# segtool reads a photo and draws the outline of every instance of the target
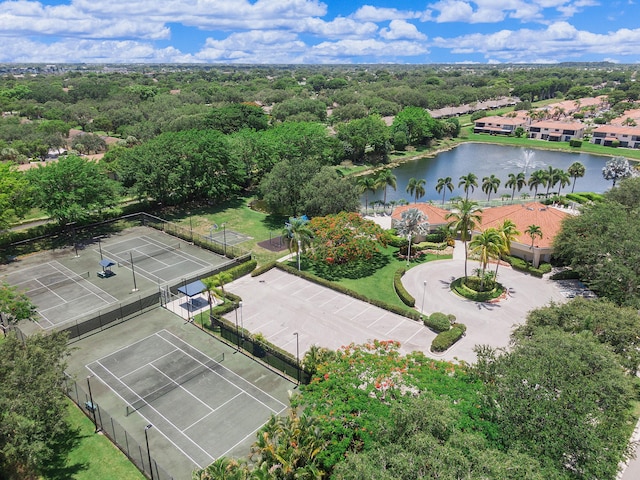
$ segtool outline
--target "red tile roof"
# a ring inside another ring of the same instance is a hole
[[[415,203],[396,207],[391,215],[394,220],[400,220],[403,212],[412,208],[416,208],[426,215],[430,225],[434,225],[447,224],[449,221],[445,217],[449,212],[449,211],[427,203]]]

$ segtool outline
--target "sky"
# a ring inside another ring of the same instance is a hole
[[[404,64],[455,63],[479,63],[483,64],[589,62],[640,63],[640,0],[349,0],[17,0],[0,0],[0,63],[155,63],[326,64],[396,63]]]

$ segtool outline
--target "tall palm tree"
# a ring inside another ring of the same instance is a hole
[[[377,188],[383,188],[384,193],[383,204],[384,202],[383,208],[386,208],[387,187],[392,187],[395,191],[397,187],[397,178],[390,169],[382,169],[376,177],[376,184]]]
[[[543,238],[543,234],[540,226],[538,226],[533,224],[528,226],[524,233],[528,235],[531,239],[531,250],[533,250],[534,244],[536,238]]]
[[[464,191],[465,191],[466,197],[465,199],[468,200],[469,194],[469,188],[473,194],[473,192],[478,185],[477,181],[478,179],[476,175],[472,173],[468,173],[467,175],[460,176],[459,179],[458,187],[462,186]]]
[[[524,172],[520,172],[516,174],[512,173],[508,174],[508,179],[504,186],[512,189],[511,202],[513,203],[516,188],[519,193],[523,187],[527,184]]]
[[[518,231],[514,222],[509,219],[505,219],[501,225],[497,229],[501,237],[502,241],[501,251],[501,255],[510,255],[511,251],[511,244],[517,237],[521,232]],[[498,269],[501,261],[498,260],[496,268],[496,279],[497,277]]]
[[[538,190],[539,186],[546,186],[547,182],[547,178],[545,170],[537,170],[532,172],[528,181],[528,183],[530,190],[535,190],[534,194],[534,198],[537,198]]]
[[[446,189],[452,192],[454,188],[451,177],[444,177],[438,179],[437,183],[435,188],[438,193],[442,192],[443,196],[442,204],[444,205],[445,199]]]
[[[481,282],[481,291],[484,287],[485,273],[489,260],[492,259],[499,258],[501,251],[503,240],[497,229],[493,228],[488,228],[479,234],[474,236],[471,240],[470,245],[472,254],[477,254],[482,267]]]
[[[282,235],[289,239],[289,252],[297,251],[298,270],[300,268],[301,250],[304,252],[311,243],[314,236],[313,231],[308,226],[309,220],[304,217],[290,217],[288,222],[283,230]]]
[[[585,166],[579,162],[574,162],[569,166],[568,171],[569,175],[573,178],[572,193],[574,192],[576,180],[585,176],[586,170]]]
[[[557,169],[559,170],[556,170],[556,174],[557,184],[559,185],[558,194],[559,196],[561,193],[562,188],[563,188],[571,183],[571,177],[569,173],[561,169]]]
[[[414,197],[414,203],[417,203],[417,199],[423,197],[426,192],[424,187],[426,183],[425,179],[410,178],[406,190],[408,193]]]
[[[428,230],[428,218],[423,212],[416,208],[411,208],[402,212],[400,221],[397,223],[396,228],[399,235],[408,237],[407,265],[410,260],[412,238],[413,238],[418,234],[426,234]]]
[[[558,170],[554,168],[551,164],[546,170],[543,170],[545,177],[547,190],[544,198],[548,198],[550,189],[554,187],[558,182]]]
[[[356,185],[358,192],[365,195],[365,216],[368,211],[368,192],[374,193],[377,189],[376,179],[371,176],[360,176],[357,180]]]
[[[460,233],[461,240],[463,241],[465,250],[465,281],[468,276],[467,271],[467,266],[468,248],[467,243],[470,238],[471,233],[479,224],[481,220],[482,209],[478,206],[477,202],[466,200],[461,200],[455,205],[455,210],[447,214],[445,219],[450,220],[449,225],[452,230]]]
[[[487,177],[483,177],[482,190],[484,193],[488,194],[487,202],[491,201],[490,200],[491,193],[496,193],[498,188],[501,183],[500,179],[493,174]]]

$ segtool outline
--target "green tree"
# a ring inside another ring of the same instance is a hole
[[[367,176],[359,176],[356,182],[357,189],[359,193],[365,195],[365,216],[368,211],[368,192],[374,193],[377,189],[377,183],[375,178],[371,176],[365,175]]]
[[[547,176],[545,170],[537,170],[532,172],[528,181],[528,183],[530,190],[535,190],[534,194],[534,198],[537,198],[538,192],[538,188],[541,186],[547,186]]]
[[[7,229],[14,222],[26,214],[32,200],[32,194],[27,177],[21,172],[17,168],[14,164],[10,163],[0,162],[0,231]]]
[[[309,224],[309,220],[305,217],[290,217],[288,222],[285,226],[282,233],[289,241],[289,248],[290,252],[297,251],[298,267],[300,270],[301,253],[305,251],[310,246],[314,236],[314,232]]]
[[[408,237],[407,263],[410,259],[412,239],[417,235],[427,233],[429,224],[427,216],[423,212],[416,208],[410,208],[402,212],[400,221],[396,224],[396,228],[398,235]]]
[[[543,238],[543,233],[540,226],[538,226],[533,224],[528,226],[524,233],[527,235],[531,238],[531,247],[530,247],[533,251],[534,243],[536,238]]]
[[[632,170],[627,159],[623,157],[616,157],[606,162],[605,167],[603,167],[602,172],[604,179],[613,181],[613,187],[615,187],[617,182],[622,179],[630,177],[632,174]]]
[[[557,169],[550,165],[546,170],[542,170],[544,173],[545,181],[545,185],[547,189],[545,196],[547,199],[551,188],[553,188],[558,182],[558,169]]]
[[[446,189],[452,192],[454,188],[451,177],[443,177],[438,179],[435,188],[438,194],[442,192],[443,198],[442,203],[444,206],[445,200]]]
[[[0,441],[0,472],[3,478],[36,478],[50,470],[63,467],[68,453],[69,443],[74,434],[67,423],[66,409],[67,405],[64,393],[64,378],[65,358],[68,352],[67,337],[59,332],[46,335],[35,335],[27,337],[22,343],[13,335],[8,335],[4,342],[0,344],[0,361],[3,367],[0,371]]]
[[[417,199],[423,197],[426,192],[424,187],[426,183],[425,179],[410,178],[406,190],[408,193],[414,197],[414,203],[417,203]]]
[[[568,171],[569,175],[573,178],[572,190],[572,194],[574,192],[576,180],[585,176],[586,170],[585,166],[579,162],[574,162],[569,166]]]
[[[561,169],[557,169],[556,172],[556,179],[559,186],[558,193],[558,195],[560,195],[563,188],[567,186],[571,183],[571,177],[569,173]]]
[[[333,167],[323,166],[303,187],[301,191],[301,196],[304,203],[304,213],[310,216],[320,216],[338,213],[342,211],[358,211],[360,207],[360,201],[356,185],[348,178],[340,176]]]
[[[469,189],[473,193],[476,187],[478,187],[477,176],[471,172],[466,175],[461,176],[459,179],[458,187],[462,186],[465,193],[465,199],[468,200],[469,196]]]
[[[301,162],[291,159],[287,159],[276,164],[270,172],[264,176],[259,185],[259,191],[261,196],[272,212],[278,212],[296,215],[302,214],[306,200],[303,195],[303,189],[308,182],[319,172],[321,167],[318,162],[311,160]]]
[[[24,293],[18,291],[16,287],[4,282],[0,284],[0,322],[4,332],[10,324],[16,324],[24,320],[34,320],[36,313],[36,307]]]
[[[309,225],[313,232],[315,241],[311,256],[314,260],[331,264],[343,264],[354,261],[371,259],[378,250],[380,245],[386,245],[387,236],[384,230],[374,222],[363,218],[357,213],[342,212],[335,215],[329,215],[322,217],[315,217],[311,220]]]
[[[501,182],[499,178],[498,178],[493,174],[487,177],[483,177],[482,191],[488,195],[487,201],[489,202],[491,194],[497,192]]]
[[[471,254],[476,255],[480,261],[482,273],[481,276],[481,292],[484,288],[485,276],[486,269],[488,264],[491,259],[499,259],[503,246],[503,239],[497,229],[493,228],[488,228],[472,238],[469,245],[471,249]]]
[[[449,220],[449,228],[460,233],[460,237],[463,242],[465,250],[465,262],[464,267],[465,281],[468,276],[467,270],[468,254],[468,247],[467,242],[470,240],[472,232],[479,224],[481,220],[482,209],[479,208],[477,202],[466,200],[460,200],[456,205],[454,210],[446,215],[445,219]]]
[[[387,204],[386,200],[387,192],[387,187],[392,187],[395,191],[397,187],[397,179],[390,169],[384,169],[379,171],[376,177],[376,182],[377,188],[382,188],[384,197],[383,198],[385,208]]]
[[[526,184],[527,184],[524,172],[520,172],[516,174],[512,173],[508,174],[508,179],[504,186],[512,189],[511,202],[513,202],[514,196],[517,189],[519,193]]]
[[[517,228],[514,222],[509,219],[505,219],[501,225],[497,229],[500,235],[501,239],[501,243],[500,256],[505,255],[510,255],[511,251],[511,244],[517,237],[520,233]],[[498,269],[501,261],[497,261],[495,274],[497,279]]]
[[[442,138],[442,128],[438,120],[433,119],[426,109],[413,106],[405,108],[395,116],[391,129],[394,134],[399,131],[405,132],[410,145],[429,145],[433,138]]]
[[[237,103],[218,108],[214,108],[205,116],[205,125],[209,128],[221,131],[226,134],[237,132],[245,128],[257,131],[268,129],[268,117],[259,106],[247,104],[237,104]]]
[[[628,425],[632,397],[631,378],[624,374],[617,357],[608,347],[598,343],[590,333],[574,334],[554,330],[537,332],[532,338],[516,339],[509,350],[498,355],[496,351],[483,347],[476,350],[478,354],[477,371],[486,386],[486,406],[492,410],[492,417],[499,427],[499,440],[505,450],[525,451],[544,464],[564,473],[564,478],[615,478],[619,462],[627,456]]]
[[[93,213],[100,211],[117,204],[119,198],[118,191],[118,184],[105,175],[98,164],[72,155],[61,159],[57,162],[29,170],[26,175],[34,193],[34,203],[62,225],[69,222],[80,221],[87,218]]]
[[[374,164],[382,162],[386,160],[390,149],[389,138],[389,130],[384,121],[379,115],[370,115],[364,118],[352,120],[347,123],[342,123],[337,125],[337,138],[347,146],[348,156],[355,162],[366,162]]]

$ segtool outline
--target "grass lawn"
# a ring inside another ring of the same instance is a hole
[[[78,431],[78,442],[69,454],[64,474],[61,477],[61,472],[48,474],[43,480],[57,480],[63,478],[67,478],[75,480],[144,480],[145,478],[120,450],[113,445],[104,435],[94,433],[94,425],[80,410],[76,405],[68,400],[68,419],[72,428]]]
[[[385,302],[409,310],[413,310],[402,302],[395,291],[394,284],[394,275],[399,268],[406,267],[406,260],[397,258],[395,254],[399,249],[389,246],[380,251],[379,255],[370,261],[363,262],[360,266],[341,271],[337,268],[327,268],[325,264],[315,264],[305,261],[303,268],[311,273],[344,286],[369,298]],[[427,254],[418,259],[412,260],[409,268],[431,261],[442,259],[451,259],[452,255],[437,255]],[[295,262],[291,262],[291,266],[295,266]]]

